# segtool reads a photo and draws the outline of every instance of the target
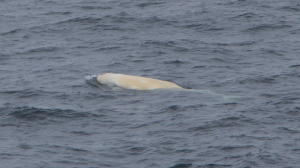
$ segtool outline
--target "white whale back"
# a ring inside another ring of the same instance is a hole
[[[116,86],[127,89],[140,90],[144,90],[163,89],[185,89],[180,86],[172,82],[156,79],[138,76],[129,75],[113,73],[105,73],[97,76],[97,81],[101,84],[107,85],[110,86]]]

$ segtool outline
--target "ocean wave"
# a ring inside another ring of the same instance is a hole
[[[86,24],[88,25],[91,24],[96,24],[100,22],[101,20],[102,22],[102,18],[96,17],[76,17],[68,19],[61,21],[59,21],[51,24],[54,25],[69,24],[73,23],[80,24],[84,24],[82,25]]]
[[[19,54],[27,54],[38,53],[53,52],[57,51],[63,48],[59,47],[53,46],[41,46],[43,47],[39,47],[23,50],[25,51],[20,51],[16,53]],[[40,59],[42,58],[38,58],[36,59]]]
[[[4,32],[0,33],[0,35],[4,36],[9,35],[15,34],[20,32],[24,30],[20,28],[16,28],[18,29],[14,29]]]
[[[247,12],[240,14],[232,17],[232,19],[236,19],[241,20],[248,19],[257,18],[261,17],[261,16],[255,13],[251,12]]]
[[[300,68],[300,64],[293,64],[295,65],[290,65],[290,68]]]
[[[167,64],[171,64],[175,65],[186,64],[187,62],[179,60],[173,60],[171,61],[165,61],[162,63]]]
[[[9,59],[11,57],[7,54],[0,53],[0,61],[2,61],[0,64],[4,62],[4,61]]]
[[[254,77],[250,77],[243,79],[238,80],[238,83],[243,84],[254,84],[252,83],[261,84],[272,84],[276,82],[276,77],[274,76],[256,76]]]
[[[141,45],[141,47],[150,48],[163,48],[161,49],[169,48],[175,51],[180,52],[188,52],[189,50],[189,49],[185,47],[174,41],[164,41],[152,40],[148,40],[144,42]]]
[[[18,125],[17,121],[10,119],[16,119],[25,122],[42,122],[40,121],[47,122],[55,122],[78,119],[81,118],[93,118],[103,116],[101,115],[88,112],[80,112],[73,110],[69,109],[49,108],[42,108],[26,106],[23,106],[19,107],[4,107],[0,109],[1,113],[1,116],[5,118],[6,122],[2,124],[9,125]]]
[[[52,95],[59,94],[59,92],[48,91],[42,90],[36,89],[38,90],[32,89],[21,89],[19,90],[10,90],[0,91],[1,94],[3,95],[12,96],[16,96],[18,98],[32,98],[37,96],[46,95]]]
[[[67,15],[71,15],[73,13],[69,11],[52,11],[50,12],[44,13],[44,15],[50,15],[48,16],[55,15],[63,15],[63,16]]]
[[[157,2],[146,2],[140,3],[136,6],[143,8],[150,7],[158,5],[165,4],[165,2],[159,1]]]
[[[191,168],[193,164],[189,163],[179,163],[177,164],[176,164],[168,168]]]
[[[248,32],[260,32],[267,31],[278,30],[290,28],[292,27],[291,25],[283,24],[259,24],[261,25],[257,25],[246,29],[245,31]]]
[[[105,47],[101,47],[94,50],[95,51],[101,51],[99,52],[103,51],[107,51],[114,50],[112,51],[120,50],[123,48],[120,46],[107,46]]]
[[[241,115],[239,116],[227,117],[211,121],[203,123],[201,126],[193,127],[189,129],[189,130],[193,132],[196,131],[206,131],[219,128],[236,127],[240,127],[244,125],[253,124],[257,123],[256,122],[254,119]]]
[[[99,6],[85,5],[81,5],[77,7],[84,10],[107,10],[114,9],[112,7],[108,6]]]
[[[249,46],[253,45],[257,43],[257,41],[243,41],[239,42],[232,42],[228,43],[224,42],[213,43],[209,43],[212,45],[223,46]]]
[[[197,168],[228,168],[233,166],[234,165],[227,164],[223,164],[209,163],[211,164],[206,164],[198,165]]]
[[[278,8],[281,10],[282,10],[290,12],[300,12],[300,4],[297,5],[285,6]]]
[[[184,24],[180,26],[177,27],[180,27],[190,29],[194,29],[195,31],[202,32],[212,32],[225,30],[225,28],[220,26],[221,25],[215,25],[212,23],[199,23],[195,22],[197,23],[190,23]]]

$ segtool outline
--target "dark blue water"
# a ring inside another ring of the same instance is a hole
[[[300,9],[300,2],[296,0],[215,0],[211,1],[197,0],[57,0],[0,0],[0,168],[166,168],[300,168]],[[86,83],[84,76],[104,72],[112,72],[151,77],[175,82],[182,86],[189,88],[209,90],[219,94],[239,96],[241,98],[227,102],[214,95],[189,92],[167,91],[136,91],[94,87]]]

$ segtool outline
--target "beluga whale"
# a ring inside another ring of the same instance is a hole
[[[164,89],[186,89],[174,83],[169,81],[168,81],[157,79],[146,77],[130,75],[115,73],[104,73],[96,76],[96,81],[100,84],[109,86],[114,87],[118,87],[126,89],[139,90],[145,90]]]
[[[185,88],[173,82],[147,77],[131,75],[122,74],[118,73],[101,73],[103,74],[95,75],[90,75],[86,77],[86,80],[89,84],[94,85],[98,87],[102,85],[105,85],[110,87],[114,89],[116,88],[120,88],[132,90],[145,90],[143,91],[152,90],[156,90],[160,89],[169,90],[184,91],[201,93],[222,98],[225,100],[232,100],[240,97],[233,96],[229,96],[222,94],[216,93],[210,90],[193,89]]]

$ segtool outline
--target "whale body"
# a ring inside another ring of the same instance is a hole
[[[184,88],[172,82],[156,79],[145,77],[139,76],[129,75],[114,73],[102,73],[104,74],[97,75],[96,79],[98,83],[110,86],[116,86],[121,88],[137,90],[145,90],[164,89],[184,89]]]
[[[86,77],[86,81],[90,84],[98,87],[100,83],[100,85],[106,85],[113,88],[115,87],[120,88],[135,90],[147,90],[164,89],[180,91],[191,92],[199,93],[221,98],[224,101],[229,102],[234,101],[240,99],[240,97],[238,96],[229,96],[222,94],[216,93],[210,90],[189,89],[181,87],[175,83],[168,81],[139,76],[121,74],[117,73],[102,73],[104,74],[96,75],[90,75]]]

